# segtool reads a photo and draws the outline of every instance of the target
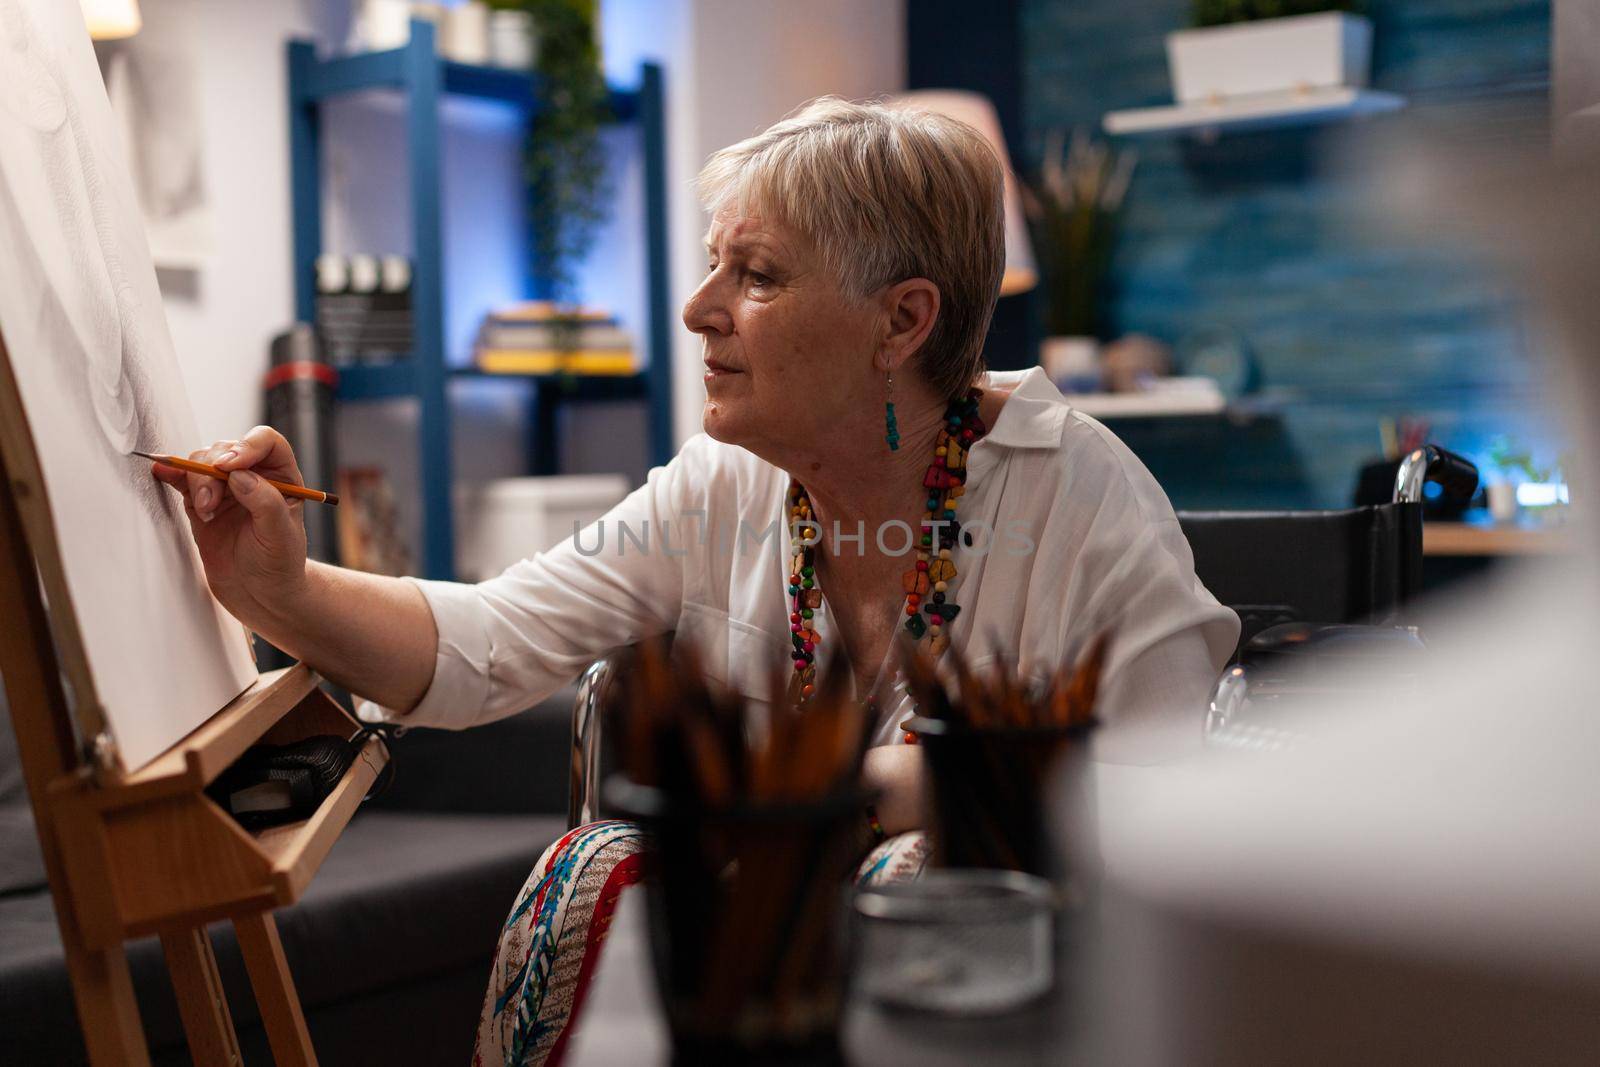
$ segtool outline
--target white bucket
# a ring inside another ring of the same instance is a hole
[[[457,573],[462,580],[475,581],[493,577],[515,563],[549,549],[571,537],[575,530],[596,521],[629,493],[629,480],[622,474],[508,478],[458,488],[456,497]]]

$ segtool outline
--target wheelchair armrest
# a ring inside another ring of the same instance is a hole
[[[1208,747],[1253,750],[1273,750],[1289,747],[1310,730],[1316,708],[1372,697],[1376,687],[1412,684],[1421,665],[1425,644],[1413,628],[1397,626],[1296,623],[1275,625],[1251,638],[1240,651],[1239,662],[1227,669],[1215,683],[1204,722],[1203,735]]]
[[[572,715],[569,785],[569,828],[596,821],[601,817],[600,779],[602,771],[602,729],[611,686],[619,671],[625,669],[635,646],[621,646],[595,661],[579,679]],[[674,635],[669,631],[661,637],[669,642]]]
[[[1336,665],[1353,659],[1410,654],[1425,647],[1417,632],[1410,627],[1349,624],[1322,624],[1290,621],[1270,627],[1253,636],[1239,651],[1239,664],[1249,669],[1258,669],[1281,663]]]
[[[599,818],[599,788],[601,737],[605,695],[614,673],[615,663],[609,656],[594,662],[583,674],[578,685],[572,715],[569,784],[569,829],[595,821]]]
[[[1429,444],[1410,452],[1401,461],[1397,471],[1393,498],[1396,503],[1421,502],[1423,498],[1423,486],[1427,481],[1439,484],[1447,500],[1464,504],[1472,498],[1478,488],[1479,472],[1475,465],[1468,459],[1435,445]]]

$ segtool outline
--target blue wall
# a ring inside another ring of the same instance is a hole
[[[1550,4],[1531,0],[1371,0],[1367,10],[1375,25],[1373,87],[1407,94],[1407,110],[1369,123],[1224,136],[1209,145],[1185,138],[1145,138],[1113,267],[1112,332],[1144,332],[1178,346],[1198,331],[1220,327],[1235,332],[1253,354],[1282,414],[1241,426],[1218,421],[1120,422],[1114,428],[1137,450],[1179,507],[1338,506],[1348,504],[1357,466],[1376,455],[1380,417],[1406,414],[1432,420],[1434,440],[1480,458],[1493,434],[1511,431],[1548,459],[1559,446],[1542,428],[1532,356],[1505,286],[1470,254],[1360,224],[1369,194],[1336,166],[1345,149],[1383,127],[1406,136],[1443,128],[1469,131],[1474,140],[1538,142],[1547,135]],[[1019,19],[1025,164],[1036,163],[1045,131],[1057,126],[1098,128],[1105,110],[1171,102],[1163,35],[1188,23],[1189,3],[1179,0],[1022,0]]]
[[[1022,104],[1023,67],[1021,63],[1020,0],[983,0],[980,18],[974,18],[974,0],[912,0],[906,4],[907,89],[964,89],[985,95],[995,107],[1006,142],[1013,152],[1024,143]],[[999,298],[986,341],[985,357],[992,368],[1001,370],[1022,369],[1036,364],[1038,351],[1037,294],[1030,292]],[[1025,168],[1025,156],[1013,160],[1014,167]]]

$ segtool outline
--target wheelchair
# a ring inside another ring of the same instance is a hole
[[[1390,503],[1330,511],[1238,512],[1180,512],[1178,517],[1194,553],[1196,573],[1211,592],[1241,616],[1241,639],[1233,660],[1215,684],[1204,719],[1203,736],[1209,748],[1272,750],[1292,745],[1316,711],[1347,701],[1371,685],[1373,698],[1386,691],[1391,699],[1420,666],[1424,642],[1417,628],[1406,623],[1405,608],[1421,590],[1423,559],[1422,538],[1424,486],[1435,482],[1445,502],[1463,504],[1474,496],[1480,476],[1470,460],[1431,444],[1410,452],[1399,462]]]

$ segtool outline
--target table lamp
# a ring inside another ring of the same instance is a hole
[[[886,106],[902,109],[930,111],[965,123],[978,131],[990,145],[1001,162],[1004,172],[1005,267],[1000,290],[1002,297],[1030,290],[1037,284],[1037,272],[1015,177],[1010,162],[997,111],[988,98],[976,92],[953,90],[919,90],[887,98],[884,102]]]

